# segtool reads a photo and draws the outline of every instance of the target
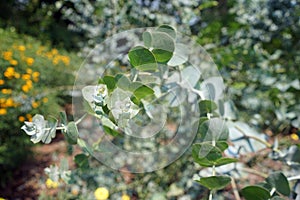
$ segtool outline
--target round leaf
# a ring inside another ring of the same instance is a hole
[[[150,32],[147,31],[143,33],[142,38],[143,36],[144,45],[149,48],[151,47],[152,43],[152,36]]]
[[[176,30],[172,27],[168,25],[162,25],[160,26],[155,30],[159,32],[164,32],[168,34],[171,38],[175,39],[176,37]]]
[[[77,141],[79,133],[76,125],[75,122],[71,121],[73,122],[69,122],[67,126],[67,130],[66,134],[68,142],[71,144],[77,144]]]
[[[131,65],[137,69],[143,71],[155,71],[157,68],[157,63],[155,57],[151,51],[150,52],[147,48],[140,46],[138,46],[131,49],[128,54]]]
[[[280,193],[286,196],[289,196],[290,192],[290,189],[288,181],[284,174],[280,172],[274,172],[276,173],[272,173],[266,180],[266,182],[270,184],[273,187]]]

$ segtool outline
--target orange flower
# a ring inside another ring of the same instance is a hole
[[[4,94],[11,94],[12,92],[12,90],[10,89],[5,89],[5,88],[0,91]]]
[[[30,120],[31,118],[32,120],[32,115],[30,114],[26,114],[26,118]]]
[[[10,98],[6,100],[6,106],[9,107],[13,107],[15,105],[13,100],[14,99]]]
[[[31,103],[31,104],[33,108],[37,108],[39,105],[39,103],[34,101],[34,102]]]
[[[4,85],[5,81],[1,79],[0,80],[0,85]]]
[[[20,122],[24,122],[25,121],[25,117],[23,116],[19,116],[18,119]]]
[[[26,84],[21,87],[22,91],[24,91],[26,94],[31,88]]]
[[[4,108],[0,108],[0,115],[4,115],[7,114],[7,110]]]

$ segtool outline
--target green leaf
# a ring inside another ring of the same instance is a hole
[[[188,61],[188,57],[190,53],[190,48],[187,46],[183,44],[177,44],[176,42],[175,46],[175,50],[174,50],[172,58],[168,61],[168,65],[171,66],[177,66],[182,64]]]
[[[120,135],[120,133],[119,132],[112,129],[107,126],[103,125],[103,129],[105,133],[111,135],[115,137]]]
[[[54,138],[56,134],[56,131],[58,120],[52,117],[50,117],[47,119],[47,123],[46,128],[50,129],[46,131],[45,132],[42,138],[41,139],[42,142],[46,144],[49,144],[51,142],[52,138]]]
[[[211,190],[218,190],[222,189],[228,185],[231,181],[231,178],[228,176],[212,176],[210,177],[204,177],[200,178],[197,182]]]
[[[149,31],[145,31],[142,36],[143,37],[144,45],[148,48],[150,48],[152,44],[152,36],[150,32]]]
[[[184,84],[190,86],[191,88],[195,87],[195,86],[199,81],[201,75],[200,71],[196,68],[192,66],[187,66],[189,67],[185,67],[181,72],[182,79],[184,80]]]
[[[228,143],[225,141],[217,141],[216,144],[217,147],[222,151],[226,150],[228,147]]]
[[[217,104],[213,101],[207,100],[203,100],[199,102],[199,107],[201,115],[202,116],[203,116],[202,114],[206,115],[207,113],[211,113],[215,110],[217,109]]]
[[[228,137],[229,134],[228,129],[225,123],[222,119],[217,118],[213,118],[204,122],[199,126],[198,131],[203,142],[204,141],[211,141],[215,140],[216,142],[219,141],[227,141]]]
[[[156,30],[158,32],[164,32],[168,34],[171,38],[175,39],[176,37],[176,32],[175,28],[172,27],[168,25],[163,25],[159,26]]]
[[[159,49],[153,49],[152,52],[155,57],[155,58],[157,61],[158,62],[162,63],[166,63],[172,58],[173,54],[174,53],[167,50]]]
[[[117,87],[118,87],[124,90],[130,90],[131,80],[130,82],[129,78],[122,74],[118,74],[115,76],[115,80]]]
[[[84,154],[77,154],[74,158],[74,160],[76,164],[79,168],[83,170],[89,168],[89,163],[88,156],[87,156]]]
[[[66,112],[62,111],[64,112],[60,112],[59,114],[60,118],[60,122],[61,124],[66,126],[67,124],[67,117]]]
[[[83,149],[83,151],[87,152],[89,155],[93,155],[93,151],[91,147],[87,145],[85,141],[78,137],[77,142],[79,146]]]
[[[79,133],[77,128],[77,124],[76,126],[75,122],[71,121],[73,122],[69,122],[67,126],[67,130],[66,134],[67,140],[70,144],[77,144],[77,141]]]
[[[157,62],[152,52],[146,48],[141,46],[138,46],[131,49],[128,54],[131,65],[137,69],[143,71],[155,71],[157,68]]]
[[[273,187],[280,193],[286,196],[289,196],[290,192],[290,187],[287,179],[283,173],[281,172],[274,172],[276,173],[272,173],[266,180],[266,182],[270,184]]]
[[[238,161],[238,159],[232,158],[223,157],[215,161],[215,166],[219,166],[228,164],[233,163]]]
[[[246,200],[267,200],[271,198],[270,194],[268,190],[260,186],[248,186],[244,188],[243,188],[241,192],[243,196],[244,196]]]
[[[162,32],[153,32],[152,35],[152,45],[153,49],[159,49],[167,51],[171,53],[173,53],[175,49],[175,43],[173,38],[171,37],[166,33]]]
[[[102,80],[103,80],[104,84],[106,84],[108,90],[111,91],[116,87],[116,81],[114,77],[110,76],[104,76]]]
[[[134,94],[135,97],[140,100],[141,99],[145,98],[147,96],[154,94],[154,91],[149,87],[145,85],[142,85],[142,86],[136,89],[133,94]]]
[[[192,156],[195,162],[202,166],[206,167],[210,167],[216,164],[214,162],[222,157],[222,153],[220,149],[218,149],[218,148],[206,143],[196,143],[198,144],[194,144],[192,148]]]

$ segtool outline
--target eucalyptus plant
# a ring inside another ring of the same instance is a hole
[[[84,100],[85,114],[76,121],[68,121],[65,112],[60,113],[60,120],[50,117],[46,121],[42,115],[34,116],[32,122],[26,122],[22,129],[30,136],[33,143],[42,142],[48,145],[55,136],[57,130],[61,130],[70,145],[78,144],[83,150],[85,154],[80,154],[75,157],[75,161],[80,168],[89,168],[87,157],[97,157],[98,153],[114,155],[102,140],[102,137],[93,139],[92,143],[86,141],[84,135],[79,134],[78,125],[89,115],[98,119],[102,130],[109,137],[109,141],[124,144],[124,148],[128,151],[133,149],[140,152],[159,151],[160,147],[156,145],[174,140],[178,145],[188,143],[196,137],[192,131],[196,130],[197,137],[192,147],[192,155],[194,162],[205,168],[211,168],[211,175],[199,177],[196,181],[211,191],[208,199],[212,199],[217,190],[221,190],[234,181],[234,177],[229,173],[219,173],[217,168],[229,164],[235,165],[238,161],[239,150],[234,154],[230,153],[230,148],[234,142],[245,141],[250,145],[250,150],[254,150],[255,142],[261,143],[272,150],[272,155],[278,159],[286,160],[290,156],[294,157],[293,163],[299,166],[300,160],[295,157],[297,151],[291,154],[282,152],[276,144],[272,145],[257,137],[243,132],[238,126],[238,122],[231,122],[223,117],[228,110],[221,96],[223,89],[216,86],[221,80],[214,76],[207,80],[202,80],[201,76],[204,71],[200,71],[187,61],[192,57],[187,53],[189,48],[186,44],[180,43],[177,39],[178,32],[172,27],[165,24],[154,29],[145,31],[141,36],[143,43],[129,49],[127,56],[130,65],[126,66],[115,71],[112,67],[108,66],[106,72],[98,80],[96,85],[88,85],[81,88],[81,93]],[[300,179],[296,176],[288,178],[281,172],[274,172],[267,176],[264,182],[257,185],[244,187],[240,193],[247,199],[279,199],[283,196],[288,197],[291,192],[289,180]],[[53,167],[46,170],[49,175],[56,181],[59,177],[68,183],[72,177],[66,166],[62,171]],[[242,137],[236,138],[230,138],[232,127],[243,133]],[[182,152],[171,148],[161,152],[172,157],[175,151],[178,155]],[[156,162],[164,156],[157,153],[152,163]],[[141,172],[139,164],[132,168],[133,172]],[[167,127],[174,124],[178,125],[175,132]],[[143,143],[140,139],[147,139],[151,137],[155,140]],[[130,145],[126,147],[126,141],[133,136],[134,140],[129,140]],[[185,136],[176,141],[176,134]],[[206,65],[206,70],[210,71],[210,65]],[[154,171],[151,166],[145,170]],[[145,164],[149,164],[147,160],[141,160]]]

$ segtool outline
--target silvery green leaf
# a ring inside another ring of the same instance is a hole
[[[57,119],[53,118],[49,118],[46,125],[47,130],[44,133],[41,139],[43,143],[48,144],[51,142],[52,138],[54,138],[56,134],[56,129],[58,121]]]
[[[188,55],[190,54],[190,50],[187,45],[182,44],[178,43],[180,44],[175,44],[175,50],[172,57],[171,58],[168,62],[167,64],[170,66],[178,66],[188,61]]]

